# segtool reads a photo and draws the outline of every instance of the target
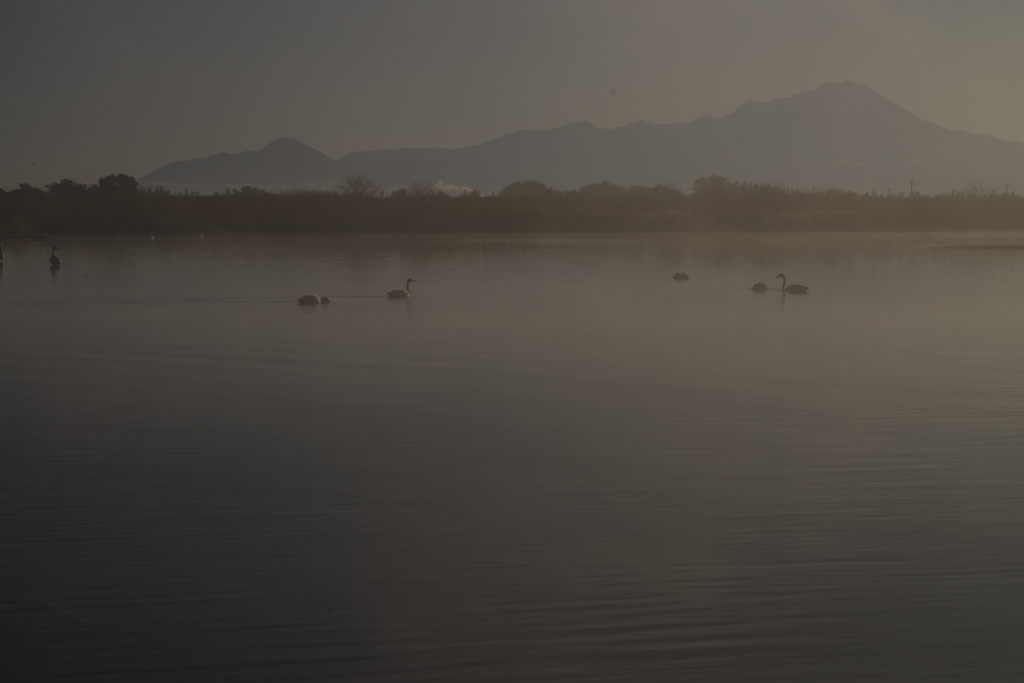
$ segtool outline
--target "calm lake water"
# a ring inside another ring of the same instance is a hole
[[[4,680],[201,681],[1021,681],[1024,670],[1024,251],[939,249],[947,245],[1024,243],[1024,234],[993,235],[332,237],[84,240],[7,244],[0,290],[0,661]],[[780,272],[812,289],[806,297],[749,291]],[[329,307],[298,307],[295,299],[308,292],[332,297]],[[408,302],[382,297],[416,277]],[[54,243],[65,264],[52,274],[46,260]]]

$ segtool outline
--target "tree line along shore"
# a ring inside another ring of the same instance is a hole
[[[839,189],[794,189],[770,183],[734,182],[716,175],[696,179],[689,193],[668,185],[622,187],[606,182],[587,185],[576,190],[558,191],[535,181],[515,182],[490,197],[471,191],[455,197],[423,182],[390,192],[363,174],[348,177],[335,191],[303,190],[272,192],[250,187],[209,194],[142,187],[128,174],[108,175],[90,186],[67,179],[38,188],[23,183],[16,191],[0,191],[0,237],[29,238],[49,234],[104,234],[331,233],[659,232],[686,231],[895,231],[1024,230],[1024,196],[980,185],[938,195],[858,193]]]

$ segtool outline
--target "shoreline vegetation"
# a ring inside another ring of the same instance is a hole
[[[1024,230],[1024,196],[978,185],[940,195],[858,193],[837,189],[794,189],[770,183],[734,182],[718,175],[696,179],[689,193],[667,185],[621,187],[607,182],[587,185],[572,191],[553,190],[536,181],[513,182],[496,195],[483,196],[474,191],[453,197],[424,182],[389,192],[364,174],[350,176],[333,191],[301,190],[270,192],[248,186],[213,194],[186,192],[174,194],[161,187],[141,188],[132,176],[120,174],[103,177],[92,187],[67,179],[38,188],[23,183],[16,191],[0,192],[0,237],[29,239],[47,234],[119,234],[126,235],[218,233],[322,234],[337,233],[740,232],[832,232]]]

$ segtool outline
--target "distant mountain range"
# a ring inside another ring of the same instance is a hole
[[[909,190],[913,178],[917,192],[933,193],[959,189],[972,182],[1024,186],[1024,143],[946,129],[917,117],[864,85],[850,81],[826,84],[810,91],[764,103],[748,102],[722,118],[706,116],[687,123],[654,125],[643,121],[613,129],[600,129],[585,121],[545,131],[517,131],[477,145],[457,149],[405,148],[351,153],[335,161],[297,140],[282,137],[258,151],[173,162],[141,178],[142,184],[202,189],[249,185],[267,188],[331,187],[336,180],[361,171],[394,189],[419,181],[471,187],[490,194],[515,181],[533,179],[559,189],[573,189],[592,182],[609,181],[619,185],[672,183],[687,191],[695,178],[716,173],[734,180],[782,183],[797,187],[832,186],[859,191]]]

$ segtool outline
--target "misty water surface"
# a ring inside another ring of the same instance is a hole
[[[105,239],[7,244],[0,290],[0,656],[10,680],[199,681],[1019,681],[1024,576],[1024,252],[933,248],[964,243],[1024,243],[1024,235],[667,236]],[[803,297],[748,291],[781,271],[812,290]],[[409,302],[383,298],[408,277],[417,278]],[[302,308],[294,300],[306,292],[332,297],[329,307]],[[65,262],[56,274],[46,267],[51,243]]]

